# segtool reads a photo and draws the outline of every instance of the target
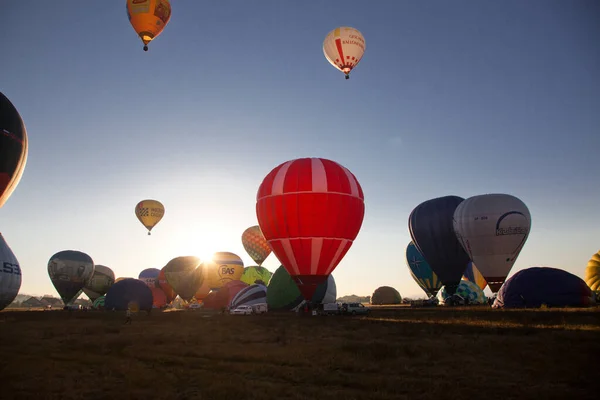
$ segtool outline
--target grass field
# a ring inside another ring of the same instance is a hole
[[[600,346],[600,310],[534,310],[503,311],[484,308],[383,308],[375,308],[370,317],[299,317],[292,313],[273,313],[257,316],[233,316],[194,311],[176,311],[134,316],[132,325],[123,325],[124,313],[41,311],[12,311],[0,313],[0,399],[233,399],[345,399],[435,399],[441,397],[451,399],[597,399]]]

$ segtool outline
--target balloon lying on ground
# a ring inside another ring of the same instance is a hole
[[[469,304],[484,304],[488,301],[482,289],[477,285],[473,282],[466,280],[462,280],[459,284],[456,290],[455,294],[461,296]],[[447,292],[443,286],[438,295],[438,299],[440,300],[440,304],[444,304],[445,300],[452,296]]]
[[[239,280],[244,272],[244,265],[242,259],[236,254],[229,252],[215,252],[211,259],[203,263],[206,275],[211,289],[218,289],[224,286],[227,282],[232,281]]]
[[[457,287],[470,260],[454,233],[453,220],[454,212],[463,199],[457,196],[446,196],[426,201],[418,205],[411,213],[408,220],[410,234],[413,242],[428,263],[432,270],[438,276],[448,293],[453,294]]]
[[[242,242],[243,246],[246,251],[255,262],[260,266],[268,256],[271,252],[271,249],[260,229],[259,226],[253,226],[248,228],[243,232],[242,237]]]
[[[65,305],[69,305],[72,302],[81,294],[84,287],[92,277],[94,273],[94,263],[91,257],[87,254],[79,251],[71,250],[64,250],[53,255],[48,262],[48,273],[52,282]]]
[[[235,308],[242,305],[254,305],[256,304],[267,303],[267,287],[262,284],[253,284],[239,291],[232,299],[230,303],[230,308]]]
[[[354,28],[343,26],[335,29],[328,33],[323,43],[323,51],[326,58],[334,67],[344,73],[346,79],[349,79],[350,72],[355,68],[362,58],[366,49],[366,42],[361,32]]]
[[[333,161],[320,158],[303,158],[285,162],[276,167],[264,178],[257,192],[256,212],[260,228],[274,253],[295,281],[305,299],[311,300],[318,286],[326,281],[351,247],[360,230],[363,221],[365,208],[363,191],[357,179],[348,169]]]
[[[124,311],[128,309],[135,310],[149,311],[152,309],[153,301],[153,296],[150,288],[143,282],[137,279],[130,278],[126,278],[112,285],[105,297],[105,309],[109,310]]]
[[[471,197],[465,200],[456,208],[453,218],[453,224],[456,235],[460,243],[483,276],[493,292],[497,292],[504,282],[524,245],[530,232],[531,218],[528,208],[520,199],[508,194],[486,194]]]
[[[532,267],[518,272],[505,282],[500,289],[493,305],[494,308],[535,308],[544,305],[551,307],[584,307],[594,304],[594,296],[591,290],[582,279],[564,270],[548,267]]]
[[[154,268],[149,268],[142,271],[141,271],[138,277],[138,279],[142,281],[148,285],[150,287],[157,287],[158,285],[158,278],[161,271],[161,270]]]
[[[205,280],[204,268],[199,258],[192,256],[183,256],[172,259],[164,268],[165,276],[169,284],[178,295],[185,301],[190,301],[194,296],[196,292],[201,286]]]
[[[242,290],[248,287],[248,285],[240,280],[228,281],[224,286],[219,289],[210,292],[203,300],[204,308],[209,309],[219,310],[228,307],[235,296]]]
[[[264,267],[260,266],[251,266],[245,268],[240,280],[250,285],[257,283],[261,283],[267,285],[271,278],[273,273]]]
[[[109,267],[102,265],[94,265],[94,272],[91,278],[84,286],[83,291],[89,298],[93,302],[101,296],[105,295],[109,288],[114,284],[115,280],[115,276],[113,271]]]
[[[144,44],[143,50],[148,51],[148,44],[162,33],[169,21],[171,16],[171,6],[169,0],[127,0],[127,14],[129,21],[133,28]]]
[[[0,208],[4,205],[19,183],[23,173],[26,164],[28,153],[28,139],[26,129],[23,120],[15,107],[5,95],[0,92]]]
[[[267,286],[267,302],[269,310],[293,310],[304,302],[304,298],[293,278],[289,274],[284,266],[280,266],[273,275]],[[311,304],[315,306],[322,303],[331,303],[336,301],[337,295],[336,283],[333,275],[329,275],[326,281],[320,284],[314,294],[311,300]]]
[[[588,263],[585,272],[585,282],[592,290],[596,292],[600,292],[600,250],[598,253],[594,254]]]
[[[487,285],[487,282],[481,273],[477,268],[473,261],[469,262],[465,271],[462,279],[475,283],[483,291]]]
[[[2,234],[0,234],[0,311],[12,303],[18,294],[22,280],[22,273],[19,263],[11,249],[6,242]]]
[[[159,201],[153,200],[143,200],[138,203],[135,208],[135,213],[137,218],[148,231],[148,235],[151,235],[151,230],[161,221],[163,217],[165,212],[165,208]]]
[[[378,305],[382,305],[401,304],[402,300],[401,296],[397,290],[391,287],[387,286],[383,286],[376,289],[373,293],[371,297],[371,304]]]
[[[407,247],[406,252],[406,259],[410,274],[417,283],[425,292],[430,297],[434,297],[442,286],[442,283],[412,241],[411,241]]]

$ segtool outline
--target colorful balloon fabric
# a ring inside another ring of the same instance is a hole
[[[594,254],[588,263],[585,272],[585,282],[592,290],[596,292],[600,292],[600,250],[598,253]]]
[[[583,307],[593,305],[596,300],[591,290],[582,279],[564,270],[547,267],[533,267],[519,271],[515,274],[502,285],[493,304],[493,308],[536,308],[545,305],[549,307]]]
[[[90,280],[86,284],[83,289],[83,291],[89,298],[93,302],[101,296],[105,295],[108,290],[112,285],[115,281],[115,277],[114,273],[110,268],[103,265],[95,265],[93,274]]]
[[[68,305],[72,302],[81,294],[84,287],[93,276],[95,266],[91,257],[85,253],[78,251],[70,250],[66,250],[57,253],[52,256],[48,263],[48,273],[51,280],[65,305]]]
[[[528,208],[520,199],[508,194],[485,194],[471,197],[463,201],[454,211],[453,222],[455,233],[462,246],[483,276],[493,292],[497,292],[504,282],[522,249],[529,235],[531,224],[531,218]]]
[[[202,285],[205,279],[204,268],[199,258],[192,256],[183,256],[172,259],[164,268],[165,276],[169,284],[178,295],[185,301],[190,301],[194,296],[197,291]]]
[[[1,234],[0,235],[0,311],[12,303],[18,294],[22,280],[22,274],[19,262]]]
[[[262,284],[253,284],[239,291],[232,299],[230,303],[230,308],[235,308],[242,305],[254,305],[256,304],[267,303],[267,287]]]
[[[256,209],[259,225],[272,250],[296,282],[305,299],[312,299],[319,284],[324,283],[350,248],[361,228],[365,208],[363,191],[355,176],[348,169],[333,161],[320,158],[303,158],[285,162],[273,169],[263,180],[258,190]]]
[[[153,299],[153,308],[157,308],[159,309],[165,307],[167,303],[167,298],[164,292],[160,288],[153,286],[149,286],[147,285],[151,291]]]
[[[459,284],[456,290],[455,294],[460,296],[467,301],[468,299],[468,304],[484,304],[488,301],[482,289],[472,281],[462,280]],[[446,292],[445,287],[442,287],[438,297],[440,299],[440,303],[443,304],[446,299],[451,296],[451,295]]]
[[[280,266],[273,275],[267,286],[267,302],[269,310],[293,310],[304,302],[304,298],[297,285],[284,266]],[[311,300],[311,304],[315,305],[323,303],[328,303],[335,302],[337,297],[337,293],[335,280],[331,274],[325,282],[321,283],[317,288]]]
[[[231,281],[240,280],[241,277],[244,271],[244,265],[242,259],[236,254],[229,252],[218,252],[213,254],[212,259],[203,263],[206,275],[211,289],[218,289],[222,287],[227,283]]]
[[[100,296],[93,302],[93,306],[91,306],[95,309],[104,309],[105,307],[105,296]]]
[[[148,50],[148,44],[154,39],[159,36],[169,22],[171,15],[171,6],[169,0],[127,0],[127,12],[128,18],[132,26],[144,44],[144,51]]]
[[[15,107],[5,95],[0,92],[0,208],[4,205],[19,183],[23,173],[26,164],[28,153],[28,139],[26,129],[23,120]]]
[[[410,234],[413,242],[428,263],[432,270],[439,278],[450,294],[456,289],[470,260],[454,233],[453,220],[454,212],[463,199],[457,196],[446,196],[426,201],[418,205],[411,213],[408,221]]]
[[[148,235],[151,235],[151,231],[162,219],[164,215],[165,211],[163,204],[158,201],[154,200],[143,200],[138,203],[135,208],[135,213],[137,218],[148,231]]]
[[[165,274],[165,268],[163,267],[159,273],[158,280],[158,286],[162,289],[166,296],[167,300],[167,304],[172,302],[177,296],[177,295],[169,283],[167,282]]]
[[[412,241],[411,241],[407,247],[406,252],[406,258],[410,273],[413,278],[429,297],[435,297],[442,285],[442,283],[419,251]]]
[[[194,297],[197,301],[201,301],[207,297],[211,291],[211,289],[208,280],[205,278],[204,282],[194,295]]]
[[[466,269],[462,279],[475,283],[483,291],[487,285],[487,282],[481,273],[473,262],[469,262]]]
[[[255,262],[260,266],[272,251],[269,245],[261,231],[259,226],[253,226],[248,228],[243,232],[242,237],[242,243],[246,251]]]
[[[366,48],[366,42],[361,32],[354,28],[343,26],[335,29],[328,33],[323,43],[323,51],[326,58],[335,68],[341,71],[345,74],[345,78],[349,79],[350,72],[355,68],[362,58]]]
[[[397,290],[391,287],[387,286],[383,286],[376,289],[373,293],[371,297],[371,304],[378,305],[382,305],[401,304],[402,300],[401,296]]]
[[[219,310],[228,307],[235,296],[242,290],[248,287],[247,284],[238,280],[237,280],[227,282],[224,286],[217,290],[211,291],[207,297],[203,299],[204,308],[208,309]]]
[[[138,279],[142,281],[152,288],[153,287],[158,287],[158,280],[161,270],[154,268],[149,268],[140,272]]]
[[[152,290],[143,282],[137,279],[130,278],[126,278],[112,285],[105,297],[105,308],[109,310],[124,311],[128,309],[135,311],[139,310],[148,311],[152,310],[153,300]]]
[[[265,268],[260,266],[251,266],[245,268],[240,280],[250,285],[257,283],[261,283],[265,285],[269,282],[273,274],[272,272]]]

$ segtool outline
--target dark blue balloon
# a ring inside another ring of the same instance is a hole
[[[121,311],[127,310],[131,304],[136,304],[139,309],[149,311],[152,309],[153,299],[152,291],[150,289],[145,283],[137,279],[130,278],[126,278],[112,285],[105,296],[105,309]]]
[[[149,268],[140,272],[138,279],[149,279],[153,278],[158,279],[159,274],[161,270],[154,268]]]
[[[412,240],[431,268],[439,278],[445,287],[448,294],[454,294],[470,259],[460,243],[456,237],[453,226],[453,219],[454,211],[464,199],[457,196],[446,196],[426,201],[418,205],[411,213],[409,217],[409,229]]]
[[[547,267],[532,267],[518,272],[504,283],[499,291],[493,307],[498,308],[522,308],[539,307],[544,304],[550,307],[576,307],[587,306],[591,304],[593,297],[592,291],[582,279],[564,270]]]

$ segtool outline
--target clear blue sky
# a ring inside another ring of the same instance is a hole
[[[23,267],[22,293],[56,294],[47,274],[48,257],[63,249],[77,249],[90,254],[96,263],[110,266],[118,276],[136,277],[143,268],[164,266],[171,258],[182,255],[205,255],[213,251],[233,251],[252,264],[239,239],[245,228],[256,223],[255,193],[264,176],[279,163],[294,158],[312,156],[334,159],[353,171],[363,186],[367,208],[363,227],[352,249],[334,272],[340,294],[370,294],[378,285],[393,285],[404,295],[424,295],[408,273],[403,252],[410,239],[406,222],[413,207],[430,198],[452,194],[464,197],[491,192],[513,193],[530,208],[533,222],[530,237],[511,273],[535,265],[555,266],[582,276],[587,261],[600,247],[599,175],[600,121],[600,7],[597,1],[328,1],[221,1],[173,0],[171,21],[147,53],[129,24],[124,1],[66,1],[13,0],[0,3],[1,91],[16,105],[26,123],[30,142],[29,158],[21,183],[0,212],[0,229]],[[365,56],[348,81],[323,58],[322,41],[328,32],[341,24],[358,28],[368,43]],[[165,203],[167,213],[150,238],[133,214],[136,202],[153,197]],[[273,271],[279,264],[272,254],[264,264]]]

